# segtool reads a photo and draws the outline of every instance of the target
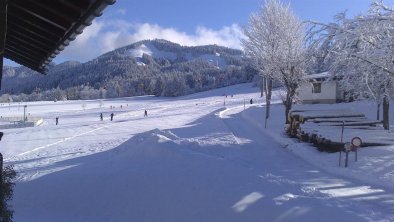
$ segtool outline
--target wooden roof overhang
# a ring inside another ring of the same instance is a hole
[[[52,60],[58,54],[75,39],[77,35],[81,34],[85,27],[89,26],[95,17],[101,16],[104,9],[109,5],[114,4],[116,0],[0,0],[0,57],[5,57],[38,72],[43,73],[47,71],[46,67]]]

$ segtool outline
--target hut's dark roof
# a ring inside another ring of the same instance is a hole
[[[44,74],[46,70],[46,65],[51,62],[53,58],[81,33],[85,27],[90,25],[93,19],[101,15],[103,10],[109,5],[115,3],[115,0],[8,0],[7,29],[4,57]]]

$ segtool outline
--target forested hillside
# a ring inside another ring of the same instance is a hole
[[[215,45],[191,47],[182,46],[165,40],[145,40],[115,50],[102,55],[95,59],[85,63],[70,61],[57,65],[51,64],[47,75],[39,74],[25,67],[4,67],[4,76],[1,100],[9,100],[11,94],[13,101],[48,100],[79,99],[90,99],[145,95],[168,96],[178,96],[244,82],[251,81],[257,73],[243,56],[241,51]]]

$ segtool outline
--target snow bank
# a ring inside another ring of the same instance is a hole
[[[344,153],[342,153],[342,165],[339,167],[339,153],[330,153],[320,152],[312,144],[301,142],[296,139],[288,138],[283,132],[283,120],[280,114],[285,111],[281,105],[273,105],[272,115],[268,122],[268,129],[264,129],[260,122],[264,122],[263,115],[265,107],[255,107],[247,110],[242,116],[252,124],[256,125],[284,147],[290,152],[312,164],[322,170],[326,171],[335,175],[339,175],[365,182],[369,184],[391,190],[394,190],[394,146],[390,146],[368,147],[359,149],[358,154],[358,162],[354,162],[354,153],[350,153],[349,168],[344,168]],[[329,108],[334,109],[337,107],[344,107],[351,108],[356,106],[358,110],[364,110],[366,115],[372,117],[374,110],[368,108],[369,103],[363,103],[357,102],[353,103],[330,105],[307,105],[309,109],[322,109]],[[353,132],[346,133],[353,136],[345,137],[345,140],[357,135],[358,129]],[[392,109],[390,115],[393,116],[394,112]],[[352,129],[345,129],[348,131],[352,131]]]

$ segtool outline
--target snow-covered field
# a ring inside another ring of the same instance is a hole
[[[44,117],[44,123],[36,127],[3,130],[5,134],[0,144],[0,149],[5,158],[6,164],[14,164],[19,174],[13,202],[15,221],[41,222],[64,221],[137,221],[141,222],[210,221],[394,221],[394,147],[377,147],[360,149],[358,162],[350,162],[350,168],[338,168],[338,154],[321,153],[311,146],[286,137],[283,133],[284,112],[277,93],[274,97],[277,104],[273,106],[272,116],[268,123],[268,129],[264,129],[264,107],[257,88],[252,88],[249,83],[177,98],[138,97],[98,101],[77,101],[28,103],[27,111],[30,115]],[[375,104],[361,103],[335,105],[341,108],[354,108],[373,117]],[[24,115],[20,105],[0,106],[2,116]],[[114,121],[108,120],[111,112],[115,114]],[[55,125],[55,116],[59,116],[59,125]],[[250,97],[256,102],[252,105],[248,104]],[[104,121],[100,121],[99,114],[104,113]],[[144,109],[148,109],[148,117],[144,117]],[[229,95],[225,100],[223,94]]]

